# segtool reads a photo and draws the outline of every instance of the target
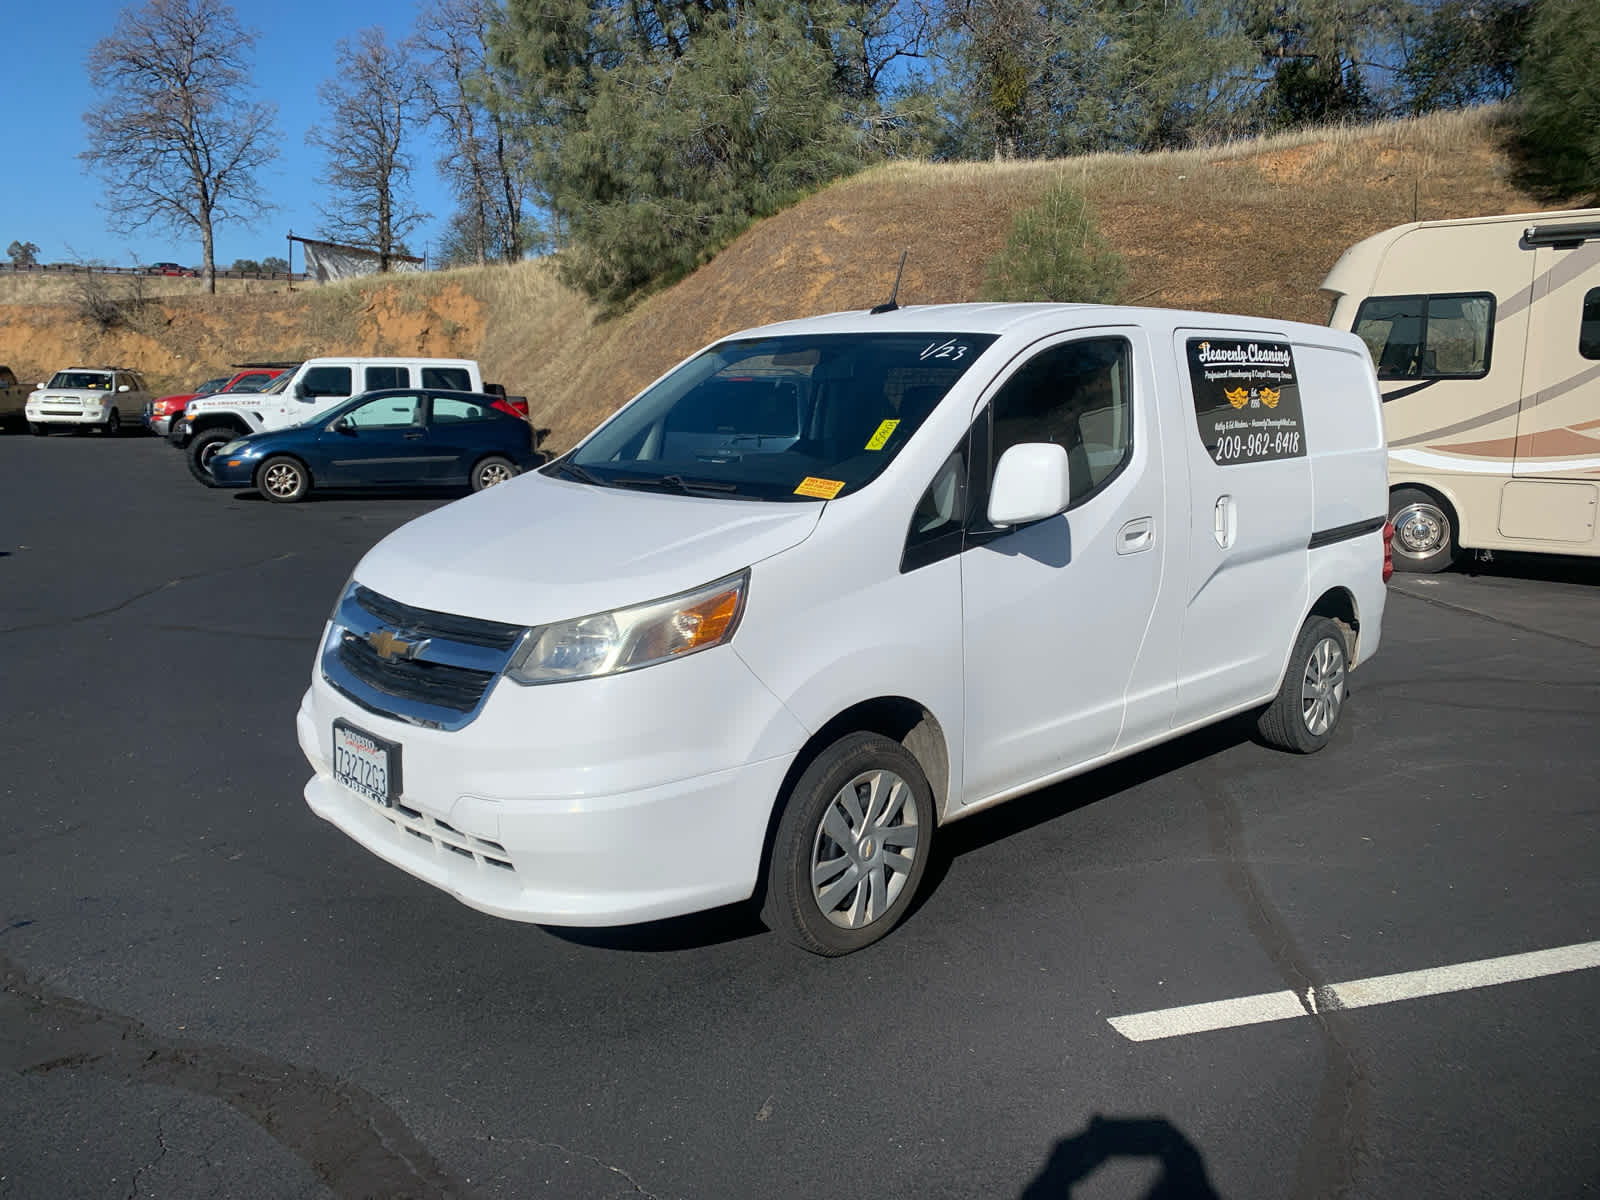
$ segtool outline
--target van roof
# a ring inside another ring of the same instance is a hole
[[[803,318],[744,330],[720,340],[808,333],[862,333],[885,332],[924,333],[980,333],[1028,335],[1036,327],[1040,336],[1063,327],[1064,317],[1070,317],[1069,327],[1141,325],[1166,330],[1196,327],[1301,333],[1326,339],[1327,328],[1271,318],[1201,312],[1188,310],[1091,304],[997,303],[962,303],[930,305],[909,305],[884,313],[855,310]]]

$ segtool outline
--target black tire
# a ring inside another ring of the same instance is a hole
[[[1312,615],[1301,628],[1278,695],[1257,720],[1258,735],[1269,746],[1305,755],[1321,750],[1331,739],[1343,714],[1347,698],[1348,648],[1342,628],[1328,618]]]
[[[853,733],[832,744],[809,765],[785,800],[769,859],[762,919],[768,927],[811,953],[832,957],[854,952],[884,937],[905,917],[925,873],[937,818],[932,790],[916,759],[898,742],[874,733]],[[826,866],[842,863],[837,872],[828,877]]]
[[[30,433],[35,436],[41,437],[48,436],[50,431],[46,425],[40,423],[28,422],[28,428]]]
[[[509,459],[498,455],[492,455],[479,460],[472,469],[470,481],[472,491],[477,492],[500,483],[508,481],[519,473],[517,466]]]
[[[191,475],[204,486],[216,487],[207,465],[210,459],[221,446],[241,435],[232,430],[212,428],[195,435],[187,447],[186,456]]]
[[[122,429],[120,415],[117,409],[113,407],[106,420],[101,427],[101,432],[108,437],[119,437]]]
[[[1462,553],[1458,538],[1459,527],[1455,513],[1448,503],[1431,493],[1415,487],[1400,487],[1391,492],[1390,519],[1395,525],[1395,536],[1392,543],[1392,561],[1397,571],[1413,573],[1438,573],[1461,561]]]
[[[292,503],[303,499],[310,489],[310,474],[305,465],[297,459],[286,455],[279,455],[266,459],[257,470],[255,477],[255,487],[258,493],[267,500],[278,503]]]

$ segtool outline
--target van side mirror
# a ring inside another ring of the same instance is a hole
[[[1000,457],[991,486],[987,512],[989,524],[999,527],[1020,526],[1056,515],[1066,510],[1070,503],[1072,494],[1071,466],[1065,448],[1052,443],[1022,443],[1011,447]]]

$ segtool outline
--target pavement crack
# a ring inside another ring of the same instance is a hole
[[[1344,1015],[1335,990],[1319,978],[1320,972],[1300,947],[1287,922],[1268,897],[1243,846],[1242,823],[1237,803],[1226,784],[1206,785],[1208,839],[1251,932],[1316,1027],[1324,1048],[1325,1066],[1309,1128],[1298,1155],[1294,1185],[1290,1194],[1298,1198],[1357,1196],[1357,1169],[1366,1154],[1364,1137],[1371,1087],[1354,1048],[1355,1032]]]
[[[655,1194],[646,1190],[626,1169],[607,1162],[592,1154],[557,1143],[542,1141],[531,1138],[501,1138],[483,1134],[480,1139],[499,1143],[515,1141],[524,1143],[532,1148],[554,1151],[587,1161],[604,1170],[620,1176],[639,1195],[649,1200],[658,1200]]]
[[[141,1176],[156,1167],[167,1155],[169,1148],[166,1137],[165,1122],[168,1110],[164,1110],[156,1114],[158,1153],[153,1160],[135,1169],[130,1185],[127,1200],[137,1200],[141,1192]]]
[[[1429,596],[1422,595],[1409,591],[1396,589],[1391,591],[1391,595],[1398,595],[1421,603],[1483,619],[1527,634],[1546,637],[1591,649],[1600,649],[1600,641],[1592,641],[1524,624],[1486,613],[1478,609]]]
[[[66,618],[9,626],[0,627],[0,635],[69,627],[115,614],[151,596],[185,583],[235,572],[251,570],[295,557],[297,552],[286,551],[259,560],[180,576],[143,590],[109,607]]]
[[[0,1068],[26,1075],[81,1070],[136,1084],[178,1089],[226,1103],[256,1123],[279,1144],[302,1159],[334,1195],[344,1200],[362,1200],[374,1196],[404,1196],[412,1200],[466,1198],[469,1189],[438,1163],[389,1106],[359,1086],[316,1069],[298,1066],[241,1048],[168,1037],[129,1017],[60,993],[28,977],[19,966],[0,955]]]

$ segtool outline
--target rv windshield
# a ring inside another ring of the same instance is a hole
[[[652,488],[730,498],[784,501],[833,498],[863,488],[885,469],[949,390],[994,339],[990,334],[889,333],[788,336],[727,342],[712,347],[654,386],[615,416],[576,451],[546,468],[550,473],[605,486]]]

